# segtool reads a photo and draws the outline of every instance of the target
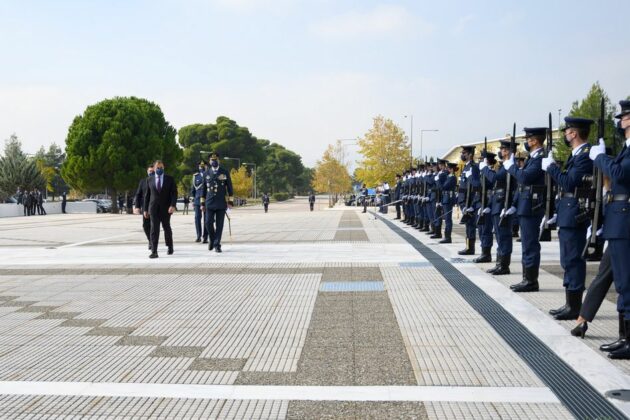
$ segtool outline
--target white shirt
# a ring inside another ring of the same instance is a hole
[[[540,153],[538,152],[542,153],[543,148],[539,148],[535,150],[530,153],[530,157],[533,158],[538,157],[536,156]]]
[[[630,138],[626,139],[626,143],[625,141],[627,147],[630,147]]]
[[[574,157],[578,154],[581,149],[587,145],[587,143],[585,143],[573,149],[572,150],[572,156]]]

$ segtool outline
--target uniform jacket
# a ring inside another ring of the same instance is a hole
[[[582,179],[586,175],[592,174],[593,168],[593,164],[589,157],[590,146],[587,144],[580,149],[575,156],[571,154],[563,171],[556,165],[550,165],[547,170],[549,174],[559,186],[561,192],[575,194],[577,188],[581,187],[583,183]],[[563,228],[568,228],[577,227],[576,216],[581,212],[577,197],[563,197],[556,201],[557,223],[558,227]]]
[[[218,167],[216,171],[209,169],[204,172],[204,181],[202,189],[202,199],[205,203],[205,208],[213,210],[223,210],[227,209],[228,204],[225,196],[233,197],[233,187],[229,172],[222,167]]]
[[[454,205],[456,201],[457,197],[457,180],[455,174],[448,174],[441,182],[442,195],[441,200],[442,205]]]
[[[501,165],[496,172],[487,167],[483,169],[486,180],[492,184],[492,195],[489,202],[491,209],[491,215],[499,215],[504,207],[505,203],[505,197],[507,186],[507,179],[508,173],[502,165]],[[510,188],[512,193],[517,189],[516,181],[510,181]]]
[[[543,148],[537,150],[533,157],[531,156],[526,160],[523,168],[519,169],[515,163],[508,171],[517,181],[519,188],[512,205],[517,208],[517,216],[543,216],[545,208],[544,204],[545,196],[544,192],[545,174],[541,166]]]
[[[470,181],[472,189],[471,192],[474,196],[474,189],[480,187],[480,175],[479,168],[477,164],[469,160],[464,167],[460,175],[459,187],[459,191],[457,201],[460,206],[464,205],[466,201],[466,191],[468,187],[468,184]],[[467,177],[465,173],[471,170],[471,176]],[[471,205],[473,201],[471,196]]]
[[[190,193],[191,197],[193,197],[193,205],[202,205],[201,199],[203,191],[204,177],[204,172],[196,172],[192,178],[192,183]]]
[[[616,157],[612,158],[603,154],[599,155],[594,162],[595,166],[602,170],[604,174],[610,178],[612,183],[612,194],[617,195],[621,194],[630,195],[630,148],[625,146],[621,153]],[[607,239],[630,239],[630,203],[627,201],[614,201],[607,204],[604,219],[604,229],[603,236]]]

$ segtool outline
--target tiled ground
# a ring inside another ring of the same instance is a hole
[[[352,209],[324,210],[323,206],[310,213],[304,200],[272,205],[266,215],[259,208],[241,209],[232,212],[232,237],[225,235],[223,255],[210,254],[202,244],[195,244],[192,215],[173,217],[176,255],[149,262],[138,217],[123,215],[67,215],[0,221],[0,246],[7,258],[0,262],[0,381],[55,381],[71,384],[91,382],[111,385],[115,395],[0,395],[0,418],[72,416],[107,418],[571,418],[569,412],[558,402],[511,401],[499,391],[486,402],[464,402],[467,390],[483,387],[502,389],[546,389],[544,383],[427,261],[381,221]],[[359,392],[333,402],[324,397],[332,386],[351,387],[444,387],[443,400],[412,401],[393,388],[383,392],[383,401],[363,401]],[[270,397],[251,394],[217,398],[211,396],[230,384],[245,393],[254,391],[240,386],[322,387],[301,398]],[[174,385],[182,397],[155,397],[149,385]],[[127,395],[123,384],[147,384],[147,396]],[[211,386],[203,399],[183,386],[187,385]],[[462,391],[462,400],[449,401],[453,392]],[[532,296],[534,305],[545,305],[537,296]]]

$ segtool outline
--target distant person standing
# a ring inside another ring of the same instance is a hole
[[[24,211],[24,216],[30,216],[30,195],[28,191],[24,191],[22,201],[22,203]]]
[[[365,183],[364,185],[363,183],[361,190],[360,189],[362,200],[363,209],[362,213],[366,213],[367,212],[368,198],[368,190]]]
[[[144,202],[144,198],[147,194],[148,186],[150,181],[154,176],[154,170],[152,165],[147,168],[147,177],[140,180],[135,196],[134,203],[135,208],[134,213],[143,215],[142,222],[142,226],[148,242],[148,247],[149,251],[152,247],[151,245],[151,241],[150,230],[151,232],[150,218],[145,215],[149,208],[145,208]]]
[[[19,205],[23,203],[24,193],[20,188],[19,186],[16,193],[17,199],[17,204]]]
[[[206,224],[206,213],[200,209],[203,207],[202,197],[204,181],[204,174],[206,170],[205,164],[202,160],[198,166],[198,172],[193,174],[190,194],[193,199],[194,215],[196,234],[196,242],[200,242],[203,234],[203,243],[208,243],[208,232]],[[203,218],[203,224],[201,223]]]
[[[268,211],[269,204],[270,200],[268,193],[264,193],[262,197],[262,205],[263,203],[265,213],[269,212]]]
[[[312,192],[311,192],[308,199],[309,203],[310,211],[312,211],[314,210],[315,198],[315,194]]]
[[[61,205],[62,213],[65,214],[66,214],[67,197],[67,193],[64,191],[62,194],[62,201]]]
[[[118,203],[118,210],[119,214],[121,214],[123,213],[124,205],[124,199],[122,194],[119,194],[118,197],[117,201]]]
[[[185,215],[188,215],[189,211],[189,207],[190,197],[188,194],[186,194],[183,199],[184,200],[183,205],[184,203],[183,213],[181,214]]]
[[[37,190],[37,210],[39,215],[45,215],[47,214],[43,206],[43,198],[44,200],[43,194],[41,191]]]
[[[233,192],[233,188],[231,178],[229,173],[226,169],[219,167],[219,154],[215,152],[210,155],[210,167],[204,174],[204,179],[202,197],[202,211],[206,211],[206,220],[209,237],[209,250],[213,250],[218,253],[222,252],[221,245],[221,241],[225,215],[228,208],[232,208],[233,204],[232,200]]]
[[[151,222],[151,240],[152,252],[149,257],[152,258],[158,258],[157,248],[159,239],[160,224],[164,231],[165,241],[168,248],[168,255],[173,255],[173,240],[170,219],[176,208],[177,200],[177,188],[173,177],[165,174],[164,164],[161,160],[157,160],[154,165],[155,174],[153,178],[149,178],[148,183],[147,193],[144,199],[144,217],[150,216]]]

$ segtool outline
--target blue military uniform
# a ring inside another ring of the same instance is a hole
[[[474,194],[479,190],[480,184],[480,174],[478,165],[471,160],[474,153],[474,147],[463,146],[462,150],[469,153],[471,158],[467,162],[460,175],[458,200],[458,204],[462,212],[462,222],[464,222],[466,229],[466,248],[458,252],[459,255],[473,255],[475,252],[476,230],[476,221],[474,216],[467,208],[466,198],[469,184],[470,186],[469,208],[473,208],[473,202]]]
[[[435,214],[437,199],[437,194],[435,176],[434,166],[435,164],[431,161],[431,167],[424,176],[423,179],[426,186],[425,199],[425,209],[427,226],[426,233],[429,235],[434,235]]]
[[[519,292],[539,291],[538,279],[540,262],[540,252],[541,248],[539,240],[540,225],[544,215],[545,205],[545,174],[541,167],[541,163],[543,155],[543,147],[539,149],[532,151],[523,168],[519,169],[514,163],[508,170],[509,174],[513,176],[518,183],[518,189],[513,202],[519,218],[521,228],[522,260],[524,277],[522,282],[511,286],[512,290]],[[535,136],[544,140],[547,128],[524,128],[526,138]]]
[[[627,129],[620,128],[627,139],[622,150],[615,158],[608,157],[605,153],[597,154],[598,146],[594,146],[591,155],[595,166],[603,172],[611,181],[611,190],[607,193],[604,217],[603,236],[608,242],[608,249],[610,253],[615,287],[620,296],[617,303],[619,312],[623,314],[624,339],[617,342],[619,347],[609,353],[609,358],[620,359],[630,359],[630,267],[627,262],[630,251],[630,136]],[[621,113],[615,117],[622,119],[621,123],[628,126],[627,119],[630,114],[630,101],[620,101]]]
[[[457,200],[457,179],[455,175],[455,171],[458,165],[454,163],[446,163],[453,171],[448,173],[445,177],[441,177],[439,181],[441,185],[441,194],[442,218],[444,221],[445,228],[444,233],[444,239],[439,243],[451,243],[452,221],[452,212]]]
[[[229,172],[225,169],[218,166],[218,155],[215,153],[211,155],[211,167],[204,172],[204,181],[202,189],[202,199],[205,205],[206,219],[206,224],[209,236],[209,250],[213,249],[217,252],[222,252],[221,247],[221,243],[224,220],[228,206],[231,205],[231,201],[233,194],[233,187]]]
[[[200,171],[193,174],[190,194],[193,199],[194,215],[196,234],[196,242],[200,242],[203,234],[203,242],[207,244],[208,238],[208,232],[206,226],[206,214],[200,210],[203,205],[202,198],[204,179],[204,172],[200,170]],[[203,226],[202,223],[202,216],[203,218]],[[201,165],[203,165],[202,161]]]
[[[434,186],[432,194],[435,195],[434,201],[435,213],[433,223],[434,234],[430,237],[433,239],[442,239],[442,216],[444,209],[442,203],[442,184],[448,176],[448,172],[446,168],[447,160],[439,160],[439,163],[443,165],[443,169],[438,172],[434,177]]]
[[[394,191],[394,198],[393,198],[395,203],[396,215],[395,219],[401,219],[401,205],[400,201],[402,196],[402,182],[401,180],[402,178],[400,174],[396,174],[396,183]]]
[[[487,167],[482,170],[488,182],[492,183],[492,188],[489,199],[489,203],[491,211],[490,214],[497,244],[497,265],[493,268],[486,271],[494,275],[503,275],[510,274],[510,269],[511,257],[513,246],[512,235],[513,215],[505,216],[505,222],[500,224],[501,218],[501,213],[505,206],[506,194],[510,194],[508,200],[513,197],[516,186],[515,182],[510,182],[510,192],[507,191],[507,177],[510,176],[502,164],[496,172],[491,170]],[[510,141],[501,141],[501,147],[510,150]]]
[[[578,216],[587,210],[580,206],[579,198],[587,198],[589,191],[582,191],[583,177],[592,174],[593,164],[589,157],[590,146],[585,143],[573,149],[563,171],[553,163],[545,169],[558,185],[559,189],[558,199],[556,203],[557,225],[559,229],[558,234],[560,246],[560,261],[564,272],[563,285],[566,290],[566,302],[564,306],[552,312],[557,320],[577,319],[581,308],[583,291],[585,290],[586,262],[582,256],[582,252],[586,245],[586,236],[589,223],[588,217],[578,221]],[[589,129],[593,121],[581,118],[565,117],[565,130],[572,128],[578,128]]]
[[[482,251],[480,256],[473,261],[479,263],[492,262],[491,251],[493,240],[492,234],[493,226],[492,218],[490,214],[491,207],[490,202],[491,190],[494,184],[486,175],[494,176],[495,172],[490,166],[485,166],[480,173],[480,184],[482,187],[485,182],[485,198],[482,202],[483,187],[475,195],[474,205],[475,213],[478,217],[477,227],[479,232],[480,242]],[[485,159],[489,160],[492,166],[495,162],[495,153],[486,152]]]

